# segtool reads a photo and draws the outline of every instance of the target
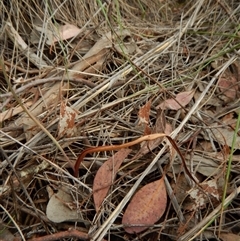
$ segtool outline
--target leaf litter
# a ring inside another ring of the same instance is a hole
[[[106,161],[104,163],[99,169],[97,172],[93,182],[93,196],[95,208],[98,213],[102,203],[106,196],[110,188],[114,183],[115,178],[119,168],[124,160],[131,151],[131,149],[123,149],[119,151],[113,156]]]
[[[158,180],[148,184],[143,187],[138,191],[136,193],[133,197],[124,213],[122,220],[122,224],[124,225],[124,228],[127,233],[139,233],[153,225],[153,224],[159,220],[165,211],[167,202],[167,195],[165,186],[164,181],[164,177]]]
[[[43,240],[50,234],[58,235],[59,240],[65,238],[62,229],[69,230],[69,226],[60,228],[52,223],[66,222],[75,233],[75,239],[114,240],[121,236],[121,240],[132,240],[136,239],[149,240],[157,239],[184,240],[219,238],[226,240],[237,238],[235,232],[239,225],[237,213],[239,186],[239,134],[236,138],[229,181],[226,192],[228,205],[223,205],[223,189],[239,111],[239,95],[238,22],[240,14],[237,1],[217,2],[201,0],[188,4],[183,1],[153,1],[150,6],[145,0],[138,2],[98,2],[59,2],[55,0],[46,5],[35,1],[27,3],[32,8],[26,8],[26,2],[14,0],[11,5],[3,6],[3,28],[0,39],[2,48],[1,63],[0,112],[0,171],[2,179],[0,186],[0,202],[3,218],[0,226],[7,231],[2,234],[24,239],[39,238]],[[186,170],[172,145],[163,138],[142,142],[133,146],[130,154],[128,149],[122,149],[119,156],[108,151],[89,152],[81,163],[78,179],[72,176],[72,169],[80,153],[86,148],[119,145],[159,133],[171,135],[185,159]],[[27,115],[11,91],[10,84],[23,104],[38,121],[56,140],[51,140],[41,126]],[[47,194],[47,186],[55,186],[57,191],[51,198]],[[78,232],[70,221],[79,221],[78,226],[83,232]],[[225,216],[222,222],[217,218],[222,212]],[[61,197],[61,187],[67,188]],[[128,152],[128,162],[123,161]],[[63,148],[60,152],[56,143]],[[189,178],[189,174],[198,184]],[[50,216],[49,210],[55,210]],[[164,171],[165,175],[165,185],[163,179]],[[58,202],[51,204],[53,199]],[[205,225],[214,219],[213,223]]]
[[[167,109],[174,110],[178,110],[185,106],[190,102],[194,95],[195,90],[190,90],[192,91],[188,91],[182,92],[177,94],[175,98],[171,98],[164,101],[158,106],[155,108],[161,108],[163,110]]]

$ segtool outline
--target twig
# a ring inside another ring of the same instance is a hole
[[[189,241],[193,240],[205,229],[205,225],[206,225],[216,219],[217,216],[219,216],[222,208],[222,204],[219,204],[219,206],[213,210],[213,211],[194,227],[189,231],[179,238],[178,241],[183,241],[187,240]],[[224,206],[229,204],[240,192],[240,187],[239,187],[235,190],[225,199]]]
[[[68,157],[58,142],[46,128],[39,122],[36,118],[24,105],[21,101],[19,97],[17,95],[12,87],[12,86],[11,82],[10,82],[5,70],[4,66],[4,62],[1,58],[0,62],[0,66],[2,66],[2,69],[5,79],[7,82],[10,89],[13,94],[14,98],[16,99],[19,104],[27,114],[42,130],[53,142],[62,153],[64,157],[65,157],[67,162],[68,162],[71,167],[72,165]]]
[[[81,231],[79,231],[75,229],[70,229],[66,231],[63,231],[56,233],[48,235],[43,236],[41,237],[29,239],[28,241],[49,241],[60,240],[64,238],[78,238],[82,240],[88,240],[88,234],[85,233]]]
[[[67,76],[63,78],[64,77],[57,76],[59,77],[52,77],[44,79],[38,79],[31,82],[22,86],[17,89],[14,88],[15,86],[12,87],[15,89],[15,93],[18,94],[22,92],[28,88],[30,88],[37,85],[43,84],[48,82],[59,81],[72,81],[84,84],[92,88],[97,87],[95,86],[97,85],[92,82],[84,79],[68,78]],[[13,93],[11,92],[7,92],[9,93],[1,94],[0,93],[0,98],[8,97],[13,96]]]
[[[48,66],[46,62],[38,57],[35,53],[33,53],[26,43],[24,41],[22,38],[14,28],[10,22],[7,22],[6,25],[6,29],[8,34],[10,38],[17,47],[24,52],[27,58],[29,58],[30,61],[40,69],[41,69],[44,67]]]

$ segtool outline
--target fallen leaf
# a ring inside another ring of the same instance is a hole
[[[159,109],[159,108],[163,110],[169,109],[172,110],[178,110],[185,106],[190,102],[194,95],[195,91],[194,90],[188,91],[187,91],[177,94],[175,98],[168,99],[166,100],[155,108]]]
[[[20,35],[18,29],[16,30],[13,25],[11,21],[6,21],[5,24],[5,30],[8,35],[8,36],[13,42],[16,49],[18,49],[28,58],[29,62],[33,63],[34,65],[40,69],[44,68],[48,66],[49,66],[45,60],[40,56],[35,53]]]
[[[131,36],[130,32],[127,30],[122,31],[118,30],[120,31],[116,31],[116,35],[113,35],[111,31],[107,33],[92,46],[92,48],[83,56],[82,61],[78,62],[71,69],[68,74],[68,78],[74,78],[78,79],[82,78],[87,75],[85,74],[88,73],[96,73],[102,68],[102,64],[106,61],[106,56],[107,56],[114,41],[120,36],[121,39],[123,39],[127,36]]]
[[[141,188],[134,196],[130,202],[123,216],[122,221],[124,228],[127,233],[138,233],[143,231],[152,225],[159,220],[165,211],[167,202],[167,195],[163,176],[161,179],[154,182],[148,184]]]
[[[150,99],[145,105],[141,107],[138,113],[139,122],[139,126],[144,130],[144,135],[152,134],[151,133],[151,128],[149,126],[149,118],[151,105],[152,101]]]
[[[170,135],[172,132],[172,125],[168,123],[166,123],[164,132],[166,135]]]
[[[174,179],[172,179],[172,183],[171,185],[174,191],[176,199],[177,199],[178,203],[183,203],[183,202],[186,198],[188,196],[187,191],[189,191],[191,189],[191,185],[186,181],[186,177],[184,173],[180,173],[177,178],[176,183],[175,183]]]
[[[57,106],[61,95],[62,98],[68,92],[65,90],[69,89],[69,83],[63,83],[57,82],[52,86],[51,86],[49,90],[44,93],[43,91],[43,96],[30,107],[29,110],[37,119],[39,115],[43,116],[43,111],[47,109],[48,113],[44,115],[45,116],[49,114],[51,109]],[[15,122],[16,127],[17,126],[23,126],[27,142],[41,130],[39,126],[36,125],[35,121],[30,118],[26,113],[23,113]],[[58,90],[61,89],[61,91]]]
[[[200,185],[204,191],[198,189],[200,188],[196,187],[188,192],[190,196],[194,201],[194,202],[190,207],[189,205],[189,210],[194,210],[204,208],[206,204],[210,201],[209,197],[218,200],[220,199],[218,190],[217,181],[216,179],[212,179],[202,183]]]
[[[1,113],[0,114],[0,123],[8,119],[9,119],[14,116],[22,112],[23,112],[23,110],[21,106],[16,106],[18,107],[12,107],[7,109]],[[24,103],[25,107],[27,107],[31,106],[33,102],[31,101],[26,102]]]
[[[75,26],[76,25],[68,24],[64,24],[66,25],[55,26],[55,29],[52,31],[47,31],[48,35],[48,39],[47,44],[52,45],[56,42],[64,40],[77,36],[82,30]]]
[[[72,67],[70,72],[69,73],[69,77],[78,78],[76,79],[83,78],[84,75],[80,72],[89,73],[93,73],[94,70],[95,74],[101,68],[103,63],[106,59],[106,57],[113,42],[115,38],[111,31],[107,33],[102,37],[102,38],[97,41],[87,53],[83,56],[82,61],[79,62]],[[121,36],[121,39],[124,39],[126,36],[130,35],[129,31],[125,30],[120,32],[117,31],[116,34],[117,36]]]
[[[159,138],[149,141],[145,141],[142,143],[141,148],[137,154],[133,157],[133,159],[137,159],[141,157],[154,149],[159,146],[160,143],[162,142],[163,138]],[[152,134],[159,133],[163,133],[165,132],[166,124],[165,116],[163,111],[159,111],[158,109],[157,113],[157,117],[154,129],[152,132]],[[169,126],[168,127],[169,129]]]
[[[112,34],[112,31],[110,31],[103,36],[102,37],[102,38],[97,41],[94,45],[88,52],[84,57],[85,58],[87,58],[93,55],[94,55],[99,52],[103,49],[107,48],[111,48],[113,43],[117,38],[118,42],[120,37],[122,40],[128,36],[131,36],[130,31],[126,29],[122,30],[118,30],[114,33],[116,34]]]
[[[79,221],[80,218],[78,213],[76,209],[70,209],[72,208],[68,205],[71,205],[74,201],[71,195],[65,190],[60,189],[57,193],[52,195],[47,205],[46,212],[46,214],[49,220],[56,223],[60,223],[66,221]]]
[[[232,233],[222,233],[221,232],[220,237],[222,240],[223,241],[240,241],[240,236]]]
[[[231,112],[227,114],[222,118],[222,122],[226,125],[228,125],[232,127],[233,128],[235,128],[236,123],[236,119],[234,117],[234,112]]]
[[[218,95],[211,95],[211,93],[206,93],[206,95],[205,95],[200,103],[200,106],[204,105],[211,106],[219,107],[222,106],[222,101],[216,96]],[[200,97],[202,93],[202,91],[201,91],[196,90],[194,94],[194,99],[195,101],[199,100]],[[217,113],[215,112],[213,113],[210,109],[209,110],[205,110],[205,113],[210,115],[214,115]],[[205,87],[204,85],[201,89],[203,89],[203,91]],[[198,89],[200,90],[200,88]]]
[[[238,86],[236,77],[233,76],[230,71],[226,71],[228,72],[226,73],[220,78],[218,82],[218,86],[223,95],[227,97],[227,98],[231,100],[235,100],[237,98]]]
[[[103,48],[103,49],[95,54],[88,57],[83,57],[82,60],[72,67],[71,71],[69,73],[69,79],[70,77],[80,79],[85,77],[83,76],[87,76],[87,74],[92,73],[90,74],[97,73],[102,67],[102,65],[106,59],[106,56],[108,52],[108,50],[107,48]]]
[[[232,146],[232,142],[234,134],[234,130],[233,130],[229,128],[223,127],[215,128],[217,124],[216,125],[212,125],[213,127],[212,129],[211,127],[211,132],[215,135],[212,135],[213,140],[222,144],[222,145],[226,145],[230,147]],[[236,136],[235,149],[240,149],[240,136],[238,135]]]
[[[212,177],[210,176],[218,175],[223,171],[222,168],[221,164],[225,162],[225,161],[223,158],[222,153],[208,152],[206,155],[199,155],[195,154],[192,156],[192,160],[194,168],[195,171],[200,173],[207,177]],[[189,159],[191,158],[187,155],[186,158]]]
[[[218,190],[217,179],[213,179],[209,180],[200,184],[204,191],[205,192],[210,194],[210,195],[218,200],[220,199],[219,193]]]
[[[145,105],[141,107],[138,113],[139,121],[140,126],[142,124],[147,124],[148,126],[149,122],[149,113],[150,115],[151,102],[153,101],[149,100]]]
[[[119,151],[113,156],[106,161],[98,170],[94,179],[93,186],[93,195],[95,207],[96,211],[98,212],[100,208],[102,203],[106,196],[111,185],[112,185],[118,170],[124,160],[128,155],[131,151],[131,149],[122,149]]]
[[[72,108],[67,106],[64,102],[61,102],[60,109],[60,117],[58,125],[58,137],[62,137],[64,135],[68,136],[66,137],[71,137],[75,136],[77,130],[75,124],[75,119],[77,115],[77,111]]]

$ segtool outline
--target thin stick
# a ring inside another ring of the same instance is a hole
[[[19,104],[27,114],[42,130],[53,142],[62,153],[66,160],[69,164],[72,168],[72,164],[69,159],[60,145],[57,141],[45,127],[37,120],[33,114],[29,111],[28,110],[24,105],[20,99],[15,92],[12,86],[11,81],[9,81],[9,79],[6,73],[6,71],[3,63],[5,62],[1,59],[0,60],[0,65],[2,68],[3,73],[6,81],[7,81],[9,87],[14,97]]]

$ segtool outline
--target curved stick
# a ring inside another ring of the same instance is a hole
[[[133,141],[126,143],[118,145],[105,146],[91,147],[86,149],[79,155],[77,160],[74,166],[74,176],[77,177],[78,177],[78,171],[81,163],[86,155],[90,153],[105,151],[119,150],[120,149],[129,147],[137,144],[142,142],[143,141],[150,141],[155,139],[160,138],[166,137],[172,145],[179,155],[183,164],[183,166],[185,170],[187,175],[193,180],[196,185],[200,187],[196,180],[193,177],[187,167],[186,163],[182,154],[176,144],[174,140],[169,136],[163,133],[155,133],[157,134],[152,134],[143,136]]]
[[[167,136],[167,135],[162,133],[158,133],[156,134],[146,135],[139,138],[133,141],[126,143],[118,145],[109,145],[104,146],[92,147],[88,148],[81,152],[81,154],[79,155],[77,160],[74,166],[74,176],[77,177],[78,177],[78,171],[81,163],[86,155],[90,153],[106,151],[118,150],[120,149],[129,147],[135,145],[144,141],[148,141],[163,137]]]

